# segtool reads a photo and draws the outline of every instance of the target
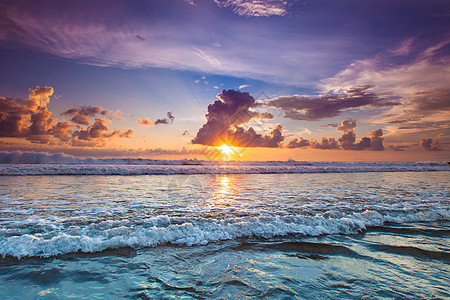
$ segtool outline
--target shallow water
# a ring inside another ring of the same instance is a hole
[[[275,174],[131,176],[6,176],[0,178],[0,280],[0,295],[4,298],[20,299],[27,298],[220,298],[235,299],[259,297],[283,299],[376,298],[449,298],[448,283],[450,279],[450,201],[449,192],[450,172],[429,172],[322,174]]]

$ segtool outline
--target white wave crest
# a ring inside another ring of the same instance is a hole
[[[356,213],[340,218],[328,218],[321,215],[315,216],[301,216],[254,218],[237,218],[221,220],[198,219],[186,220],[181,224],[177,218],[160,217],[146,220],[145,224],[137,226],[132,226],[123,222],[116,224],[110,221],[83,229],[75,226],[65,230],[52,231],[52,233],[26,234],[9,237],[0,241],[0,253],[3,257],[12,256],[17,258],[38,256],[45,257],[77,252],[95,252],[123,247],[141,248],[146,247],[154,247],[164,244],[172,244],[185,246],[202,245],[212,242],[242,238],[269,238],[277,236],[298,235],[318,236],[325,234],[353,234],[366,229],[369,226],[381,226],[386,222],[401,223],[415,221],[425,221],[450,220],[450,209],[441,207],[432,210],[409,212],[387,212],[367,211],[360,213]]]

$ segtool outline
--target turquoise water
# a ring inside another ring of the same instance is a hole
[[[91,176],[0,176],[0,294],[2,298],[18,299],[51,298],[124,298],[205,299],[209,298],[242,299],[260,297],[270,299],[349,299],[404,298],[413,299],[448,298],[450,277],[450,201],[449,192],[450,172],[437,172],[290,174]]]

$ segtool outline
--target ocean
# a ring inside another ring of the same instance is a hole
[[[164,164],[142,162],[132,165],[122,162],[103,161],[97,164],[0,164],[0,299],[121,299],[254,299],[450,299],[450,166],[440,163],[309,163],[305,162],[203,164],[195,162]]]

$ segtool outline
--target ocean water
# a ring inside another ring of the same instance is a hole
[[[0,299],[130,298],[135,299],[250,299],[255,297],[270,299],[421,299],[450,298],[450,170],[443,165],[437,166],[439,173],[415,169],[410,172],[358,172],[347,166],[348,172],[302,172],[278,171],[234,174],[239,167],[212,167],[220,171],[196,172],[197,166],[156,167],[171,175],[98,175],[103,173],[110,174],[113,166],[82,167],[78,166],[2,165],[0,172],[0,196]],[[96,170],[92,176],[78,175],[47,175],[57,170],[62,174],[73,174],[73,169]],[[9,176],[18,170],[28,170],[33,176]],[[116,166],[116,174],[138,167]],[[187,171],[181,174],[171,171],[180,168]]]

